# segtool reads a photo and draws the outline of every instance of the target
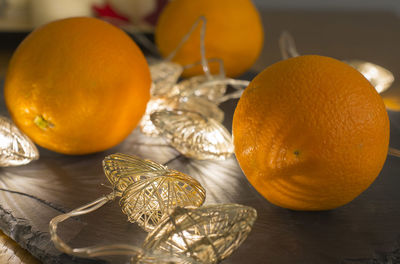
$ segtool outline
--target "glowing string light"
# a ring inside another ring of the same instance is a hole
[[[26,164],[30,162],[39,158],[39,154],[38,150],[31,140],[17,128],[13,122],[6,117],[0,116],[0,167],[13,166],[17,166]]]
[[[257,216],[256,210],[253,208],[236,204],[222,204],[220,205],[211,205],[198,208],[176,208],[172,214],[161,223],[147,237],[143,245],[143,248],[155,253],[167,253],[178,256],[183,255],[194,259],[202,263],[217,263],[228,257],[247,237],[251,230]]]
[[[154,83],[152,92],[153,96],[149,102],[145,114],[140,123],[141,131],[145,134],[151,136],[161,135],[166,136],[171,145],[186,156],[198,159],[224,159],[230,156],[233,151],[231,136],[225,129],[223,137],[226,143],[221,144],[220,139],[211,137],[221,135],[221,130],[223,118],[223,111],[217,106],[228,100],[240,97],[244,87],[248,86],[249,81],[231,79],[225,77],[225,72],[222,60],[217,58],[207,59],[205,51],[205,41],[206,21],[205,17],[200,17],[194,24],[175,49],[166,59],[150,66]],[[180,67],[171,61],[191,35],[200,24],[200,47],[201,61]],[[178,82],[178,75],[185,69],[201,65],[205,75],[200,75]],[[209,121],[205,122],[198,122],[191,118],[187,119],[181,115],[178,119],[176,115],[160,114],[151,114],[162,111],[181,113],[197,113]],[[212,75],[208,63],[213,61],[219,63],[220,70],[218,75]],[[228,84],[235,88],[234,92],[226,94]],[[160,124],[169,123],[168,127]],[[190,137],[188,131],[193,131]],[[197,140],[191,140],[193,135]],[[168,122],[168,118],[174,118]],[[204,134],[204,136],[195,136]]]
[[[209,263],[216,263],[228,257],[247,237],[257,216],[255,209],[245,206],[234,204],[211,205],[198,208],[190,204],[201,205],[205,197],[205,191],[195,180],[184,174],[170,169],[158,163],[123,154],[113,154],[104,159],[103,166],[107,177],[114,188],[113,192],[85,205],[64,214],[54,217],[49,224],[51,238],[57,249],[68,254],[81,257],[93,257],[113,255],[124,255],[132,257],[129,262],[146,264],[155,263],[161,264],[174,263],[188,264]],[[150,231],[142,247],[125,244],[116,244],[78,248],[72,248],[57,235],[58,224],[72,217],[86,214],[94,211],[116,198],[121,196],[120,203],[128,218],[141,222],[148,211],[159,212],[164,209],[168,210],[168,214],[161,216],[151,228],[141,225],[146,230]],[[161,178],[176,186],[166,185],[158,180],[154,181],[150,180]],[[157,196],[157,202],[152,204],[152,196]],[[164,193],[172,188],[174,193]],[[143,207],[149,207],[143,214]],[[175,202],[169,202],[172,196]],[[141,216],[137,218],[138,211]],[[126,211],[124,207],[130,207]],[[157,209],[153,209],[159,205]]]

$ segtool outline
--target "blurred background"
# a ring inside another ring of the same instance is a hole
[[[31,30],[35,27],[55,19],[73,16],[96,16],[111,20],[112,22],[132,31],[138,30],[143,31],[151,31],[162,8],[169,0],[0,0],[0,31],[27,31]],[[319,0],[252,0],[259,9],[277,10],[320,11],[375,11],[390,12],[400,16],[400,0],[337,0],[333,1]]]
[[[278,47],[278,39],[283,30],[287,30],[294,36],[300,53],[325,55],[340,59],[356,58],[370,61],[382,65],[396,73],[400,71],[398,60],[398,56],[393,56],[398,48],[400,37],[400,0],[337,0],[333,1],[319,0],[253,0],[261,15],[265,33],[264,49],[258,60],[252,68],[252,72],[259,72],[269,65],[281,59]],[[133,36],[138,37],[138,32],[147,34],[150,39],[159,15],[169,0],[0,0],[0,78],[5,75],[7,64],[13,51],[28,33],[38,26],[57,19],[76,16],[92,16],[106,20],[122,28]]]
[[[400,15],[400,0],[336,0],[332,1],[320,0],[299,0],[295,1],[291,0],[255,0],[254,3],[259,7],[271,9],[293,9],[316,10],[324,10],[349,11],[369,11],[373,10],[378,11],[386,11],[395,12]]]

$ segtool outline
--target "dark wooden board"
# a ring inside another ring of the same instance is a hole
[[[228,258],[227,263],[242,263],[243,259],[247,259],[254,263],[263,263],[266,259],[277,260],[282,263],[331,263],[362,258],[372,258],[377,251],[391,252],[396,246],[396,241],[400,233],[400,159],[389,156],[380,176],[370,188],[350,204],[334,210],[323,212],[297,212],[279,208],[270,204],[255,191],[242,174],[234,157],[228,160],[219,162],[190,160],[184,157],[180,157],[168,165],[172,168],[183,171],[199,180],[207,190],[206,204],[215,203],[234,202],[252,206],[257,209],[259,215],[252,232],[247,240],[232,257]],[[90,263],[90,261],[72,258],[57,251],[49,240],[48,223],[52,217],[91,201],[111,191],[100,184],[107,182],[102,171],[101,161],[106,155],[117,152],[139,155],[163,163],[177,156],[177,152],[167,146],[158,146],[161,141],[146,137],[136,130],[122,144],[108,151],[91,155],[79,156],[67,156],[40,149],[41,159],[26,166],[11,168],[1,168],[0,176],[0,227],[8,235],[45,263]],[[69,221],[61,226],[61,234],[65,240],[75,247],[120,242],[140,245],[146,233],[127,221],[121,211],[117,202],[112,202],[93,214]],[[392,145],[400,145],[400,132],[396,125],[392,125]],[[228,117],[226,125],[230,126],[229,121],[235,102],[224,105]],[[400,121],[398,114],[391,114],[392,122]],[[5,191],[5,189],[29,194],[31,197]]]

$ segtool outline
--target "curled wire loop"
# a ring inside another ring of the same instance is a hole
[[[176,55],[182,47],[188,40],[192,34],[197,28],[201,23],[200,34],[200,45],[201,63],[204,74],[208,77],[212,76],[211,75],[207,59],[206,60],[205,41],[206,26],[207,20],[204,16],[200,16],[193,24],[187,34],[183,36],[183,37],[175,49],[167,56],[165,60],[167,61],[171,61]]]
[[[175,259],[180,258],[164,255],[152,254],[148,254],[140,248],[131,245],[119,244],[79,248],[73,248],[66,244],[57,234],[57,230],[58,224],[72,217],[86,214],[96,210],[117,197],[121,197],[120,202],[123,211],[128,217],[129,221],[138,223],[144,230],[149,231],[153,229],[174,208],[178,206],[189,206],[193,207],[201,206],[205,199],[205,190],[196,180],[187,175],[175,170],[169,169],[165,166],[150,160],[144,160],[137,157],[123,154],[114,154],[106,157],[103,162],[103,166],[106,176],[112,185],[113,192],[85,205],[71,211],[71,212],[54,217],[50,222],[49,227],[51,238],[57,249],[63,252],[73,255],[83,257],[93,257],[109,255],[124,255],[135,256],[131,259],[139,260],[143,263],[166,263],[163,259]],[[195,263],[190,260],[181,263]]]
[[[294,57],[300,56],[300,55],[297,50],[293,36],[287,31],[283,31],[279,39],[279,46],[281,53],[282,58],[284,59],[288,59]]]
[[[147,106],[146,112],[141,121],[140,126],[142,132],[147,135],[152,136],[160,135],[166,138],[170,145],[187,157],[203,160],[205,159],[218,160],[226,159],[233,153],[232,136],[222,125],[224,114],[219,105],[227,100],[239,98],[242,94],[245,87],[249,85],[250,81],[232,79],[225,76],[223,61],[218,58],[207,59],[205,47],[206,17],[200,16],[177,46],[165,60],[151,66],[153,82],[152,97]],[[180,66],[171,61],[200,25],[200,50],[201,60],[185,66]],[[183,70],[198,66],[202,66],[204,74],[192,77],[178,82],[179,76]],[[211,73],[209,63],[219,63],[219,73],[215,75]],[[186,113],[198,113],[199,118],[185,117],[179,114]],[[234,91],[228,93],[227,85],[233,86]],[[213,140],[212,136],[217,136]],[[155,113],[162,112],[162,114]]]
[[[165,253],[152,253],[147,251],[140,247],[126,244],[115,244],[77,248],[73,248],[68,245],[58,236],[57,232],[58,224],[72,217],[82,215],[96,210],[114,198],[113,194],[111,194],[100,198],[88,204],[73,210],[71,212],[54,217],[50,222],[49,226],[51,238],[56,248],[61,251],[68,254],[85,258],[91,258],[105,256],[113,256],[117,255],[130,256],[130,264],[169,264],[173,263],[188,264],[198,264],[195,260],[185,256],[179,256],[169,255]]]

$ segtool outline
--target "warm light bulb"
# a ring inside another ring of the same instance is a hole
[[[381,93],[387,90],[391,86],[394,81],[394,75],[388,70],[378,65],[366,61],[358,60],[347,60],[345,62],[356,69],[374,86],[378,93]]]
[[[253,208],[236,204],[222,204],[218,205],[210,205],[197,208],[177,208],[148,235],[142,247],[151,252],[163,252],[179,256],[182,255],[192,258],[202,263],[217,263],[226,258],[235,250],[236,250],[247,237],[257,216],[257,211]]]
[[[26,164],[30,162],[39,158],[39,154],[38,150],[31,140],[24,134],[14,125],[12,121],[5,117],[0,116],[0,167],[13,166],[17,166]]]
[[[230,157],[234,150],[231,134],[228,131],[223,125],[212,118],[208,118],[196,112],[183,110],[177,110],[169,111],[165,110],[151,114],[150,119],[170,145],[186,156],[202,160],[223,160]]]

